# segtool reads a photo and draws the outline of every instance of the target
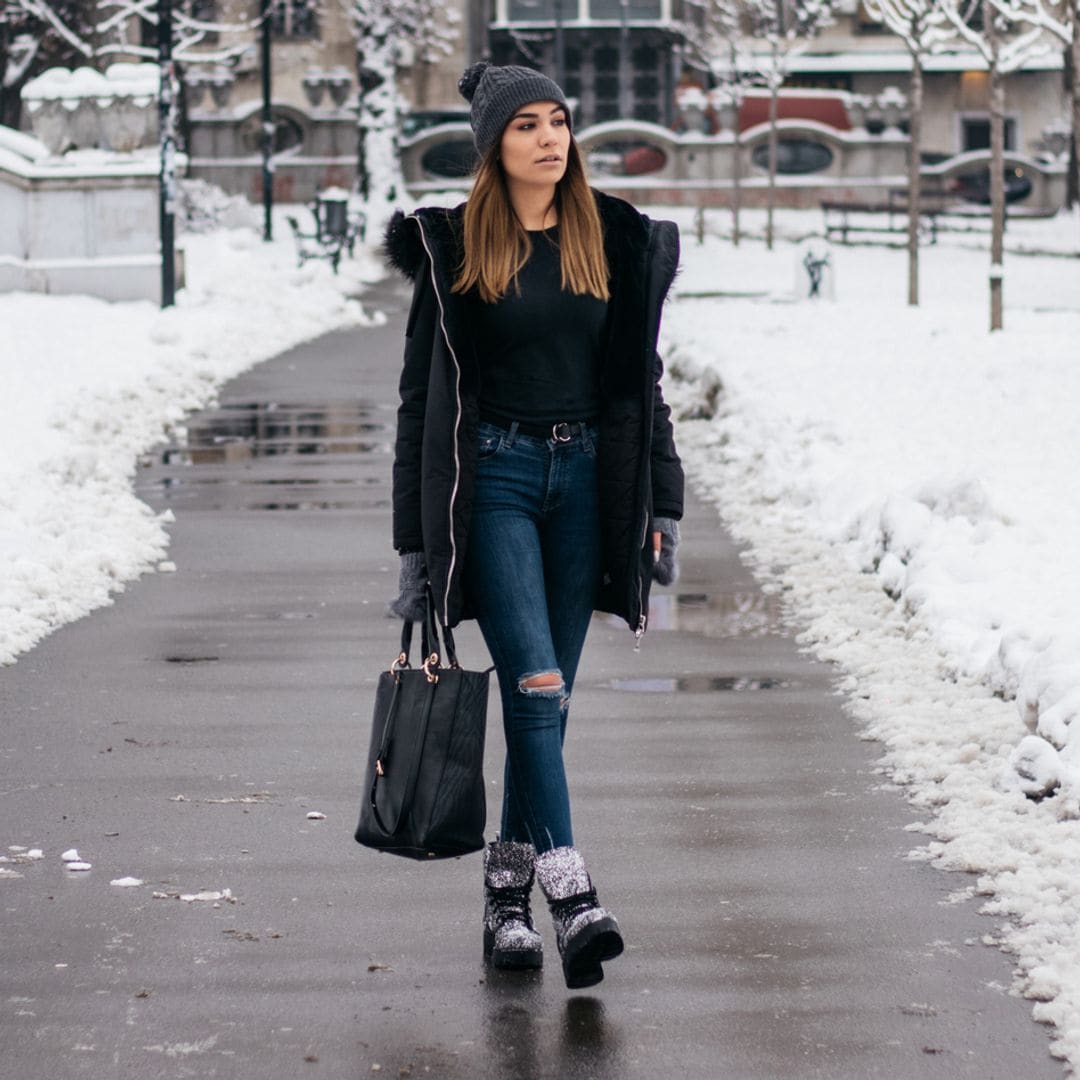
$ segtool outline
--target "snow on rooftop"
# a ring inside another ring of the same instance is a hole
[[[50,155],[49,149],[37,139],[30,135],[0,124],[0,152],[6,151],[25,161],[36,163],[47,159]]]
[[[52,68],[26,83],[21,92],[22,99],[29,103],[50,100],[73,101],[88,97],[105,98],[120,96],[156,97],[160,84],[160,70],[157,64],[116,63],[107,68],[104,74],[88,67],[81,67],[73,70],[62,67]]]
[[[889,74],[910,72],[912,68],[911,54],[906,49],[874,51],[851,50],[828,53],[801,53],[788,60],[788,69],[794,74],[875,73]],[[923,67],[925,71],[941,73],[987,70],[986,60],[974,52],[954,52],[926,57]],[[1061,52],[1053,52],[1029,60],[1021,69],[1027,71],[1061,71],[1064,64]],[[757,60],[757,65],[768,67],[768,56],[762,53]]]

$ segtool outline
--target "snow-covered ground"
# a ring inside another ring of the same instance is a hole
[[[382,272],[372,253],[358,249],[356,261],[344,258],[338,278],[322,260],[297,268],[294,245],[284,219],[276,221],[274,242],[266,246],[252,227],[184,236],[189,287],[179,292],[176,307],[163,311],[146,302],[114,304],[82,296],[61,297],[22,293],[0,294],[0,376],[6,408],[0,431],[0,664],[9,663],[55,628],[109,602],[110,595],[163,559],[167,544],[165,522],[134,497],[131,480],[139,453],[154,445],[187,410],[206,404],[224,381],[254,363],[337,326],[364,322],[368,317],[354,295]]]
[[[1006,917],[993,936],[1018,958],[1018,990],[1036,1002],[1035,1018],[1056,1024],[1055,1052],[1080,1067],[1080,565],[1076,538],[1080,535],[1080,218],[1010,223],[1010,250],[1055,254],[1006,256],[1005,332],[988,334],[988,258],[983,237],[949,237],[923,251],[922,306],[906,306],[906,255],[895,249],[833,247],[834,300],[808,301],[800,244],[784,242],[770,255],[758,241],[737,248],[712,234],[698,247],[684,215],[684,269],[665,315],[665,349],[671,375],[669,395],[683,417],[679,442],[697,486],[715,501],[768,588],[784,591],[804,645],[840,665],[851,711],[886,748],[885,769],[922,811],[912,828],[933,838],[911,856],[979,875],[956,896],[980,896],[986,912]],[[786,213],[780,221],[783,235],[803,238],[817,227],[821,215]],[[726,231],[729,217],[717,210],[706,219],[709,230]]]

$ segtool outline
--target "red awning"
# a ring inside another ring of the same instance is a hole
[[[851,126],[843,99],[839,97],[812,95],[802,96],[789,92],[782,92],[778,102],[778,119],[811,120],[841,130],[850,130]],[[739,120],[740,133],[755,125],[768,123],[769,100],[768,95],[755,95],[744,98],[740,109]]]

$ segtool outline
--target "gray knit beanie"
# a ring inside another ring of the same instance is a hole
[[[501,137],[504,129],[517,110],[528,103],[536,101],[552,101],[565,107],[568,125],[571,120],[569,106],[562,90],[555,82],[540,72],[523,66],[493,66],[482,60],[466,70],[457,85],[463,97],[471,103],[470,120],[478,153],[482,159]]]

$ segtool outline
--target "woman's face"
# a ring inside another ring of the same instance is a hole
[[[554,185],[561,180],[566,170],[568,152],[571,136],[564,107],[549,101],[531,102],[519,109],[504,130],[500,145],[500,157],[503,168],[509,180],[524,184]]]

